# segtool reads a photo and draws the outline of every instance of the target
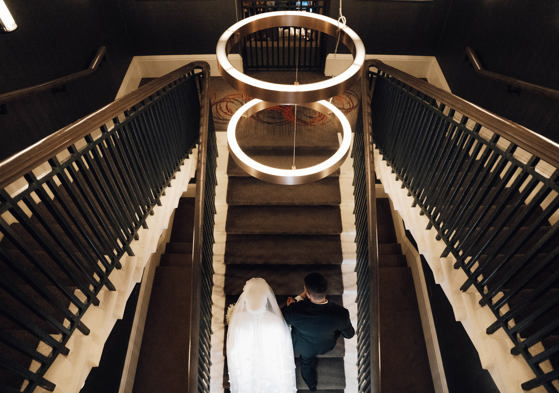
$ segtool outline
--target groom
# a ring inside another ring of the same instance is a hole
[[[350,338],[354,335],[355,331],[351,323],[348,310],[341,306],[330,302],[326,299],[327,285],[326,279],[320,273],[309,273],[304,280],[304,291],[294,299],[288,298],[286,307],[282,310],[286,321],[292,328],[291,333],[295,352],[300,355],[302,377],[311,391],[316,391],[317,381],[316,367],[318,354],[323,354],[333,349],[339,336]]]

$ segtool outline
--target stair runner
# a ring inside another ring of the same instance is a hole
[[[380,312],[381,364],[381,392],[386,393],[412,392],[417,393],[434,393],[434,386],[429,367],[429,361],[425,344],[412,275],[405,258],[402,254],[400,246],[397,242],[388,199],[380,197],[377,201],[377,214],[379,253],[380,277]]]
[[[303,280],[306,274],[316,271],[324,275],[329,283],[328,299],[342,305],[343,286],[341,273],[342,253],[340,235],[342,228],[340,209],[339,171],[324,179],[307,185],[287,186],[270,184],[251,177],[243,171],[229,158],[227,172],[228,176],[225,262],[225,282],[226,308],[237,300],[246,281],[253,277],[263,277],[274,290],[281,308],[288,296],[300,293],[303,288]],[[285,168],[291,168],[293,133],[280,126],[270,126],[264,130],[262,125],[250,120],[238,128],[237,137],[242,148],[253,157],[269,165]],[[302,166],[320,162],[333,153],[338,145],[338,137],[332,126],[318,127],[301,127],[297,130],[297,150],[296,163]],[[344,360],[344,344],[341,338],[334,350],[319,357],[317,369],[318,373],[318,391],[333,393],[342,393],[345,387]],[[308,389],[297,369],[297,387],[300,392]],[[224,386],[228,387],[228,377],[225,369]],[[299,112],[299,116],[312,115]],[[272,111],[267,116],[277,115]]]
[[[133,393],[143,393],[164,392],[175,393],[187,391],[188,350],[187,343],[189,320],[190,292],[187,284],[190,279],[192,248],[192,236],[194,213],[194,198],[182,198],[175,213],[171,237],[155,274],[139,357],[133,389]]]

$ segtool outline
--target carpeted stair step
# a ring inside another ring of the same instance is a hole
[[[345,388],[345,381],[344,360],[340,357],[335,358],[319,358],[317,362],[317,391],[327,391],[338,390],[343,391]],[[297,377],[297,389],[301,391],[309,390],[306,384],[303,380],[300,373],[300,359],[296,358]]]
[[[341,264],[343,260],[340,235],[229,235],[226,242],[225,259],[225,264],[317,264],[321,265],[330,264]]]
[[[58,237],[65,238],[71,238],[72,240],[71,245],[78,244],[78,240],[84,246],[90,247],[90,242],[99,250],[106,253],[107,249],[99,238],[103,236],[102,231],[94,231],[85,221],[78,210],[74,211],[71,210],[72,218],[76,220],[79,226],[79,230],[76,225],[65,212],[61,211],[62,209],[58,207],[59,212],[64,218],[66,226],[66,232],[60,224],[60,221],[50,213],[50,212],[42,203],[37,206],[37,212],[41,215],[41,219],[45,221],[50,231]],[[38,219],[32,216],[32,221],[36,221],[35,226],[40,225]],[[59,204],[56,200],[55,204]],[[72,209],[76,209],[74,206]]]
[[[545,349],[548,350],[553,348],[557,348],[559,345],[559,331],[558,334],[549,336],[545,338],[542,342],[542,345],[543,343]],[[559,352],[556,352],[550,356],[550,360],[552,364],[552,365],[556,370],[559,369]]]
[[[494,225],[497,222],[501,222],[503,218],[507,218],[507,221],[512,221],[516,217],[526,214],[521,224],[527,226],[536,222],[538,218],[542,213],[542,209],[540,208],[530,209],[522,203],[518,206],[512,203],[502,204],[496,204],[487,207],[484,205],[476,205],[472,212],[461,205],[457,208],[451,204],[445,211],[447,215],[453,214],[455,218],[459,222],[464,222],[474,220],[472,219],[479,220],[479,226],[486,227],[490,225]]]
[[[155,277],[143,337],[133,391],[135,393],[149,393],[161,391],[172,392],[182,392],[187,391],[187,387],[188,353],[187,343],[189,320],[188,320],[190,300],[189,291],[190,270],[185,267],[158,267]]]
[[[243,150],[264,149],[276,150],[282,148],[293,149],[294,130],[291,124],[287,127],[283,126],[279,127],[268,126],[264,128],[258,121],[253,118],[248,120],[244,119],[237,129],[236,134],[237,141]],[[337,149],[339,145],[339,140],[338,133],[342,132],[338,124],[333,124],[327,127],[307,126],[298,124],[296,138],[296,149]],[[305,112],[317,113],[299,105],[298,110],[298,118],[305,117]],[[278,111],[270,110],[259,114],[269,114],[273,116]],[[283,108],[292,111],[292,106],[290,109],[283,105]]]
[[[250,157],[256,161],[271,167],[283,169],[291,169],[293,160],[292,153],[285,152],[283,155],[278,155],[277,152],[274,154],[250,154]],[[296,157],[296,168],[303,168],[316,165],[328,159],[332,154],[310,154],[298,154]],[[250,175],[237,165],[232,157],[230,155],[227,168],[227,175],[230,177],[249,177]],[[327,177],[339,177],[339,168]]]
[[[515,323],[520,324],[529,323],[518,332],[521,337],[525,338],[536,333],[541,329],[554,323],[559,313],[559,305],[557,301],[552,302],[555,303],[546,309],[548,310],[543,311],[543,307],[551,301],[559,299],[559,288],[550,288],[544,293],[539,295],[534,299],[535,290],[531,289],[524,289],[512,296],[509,300],[510,308],[518,311],[515,315]],[[530,302],[529,305],[519,308],[526,302]],[[559,335],[559,327],[553,333]]]
[[[65,318],[63,310],[67,309],[70,304],[70,300],[56,287],[52,285],[45,286],[44,289],[52,295],[54,301],[51,301],[38,292],[30,285],[18,285],[17,288],[18,293],[29,301],[33,303],[55,321],[62,324]],[[4,290],[0,292],[0,304],[10,309],[18,310],[24,318],[31,322],[42,330],[47,333],[58,333],[58,329],[47,320],[37,314],[29,308],[18,298]],[[21,327],[18,323],[2,313],[0,316],[0,328],[5,329],[20,329]],[[69,287],[67,289],[69,293],[74,293],[75,288]]]
[[[195,199],[193,198],[182,198],[179,200],[179,204],[175,212],[171,236],[171,242],[191,242],[193,235],[194,207]]]
[[[387,393],[413,392],[422,393],[433,393],[434,391],[425,344],[411,272],[408,267],[380,267],[380,326],[381,346],[382,392]],[[406,367],[405,378],[402,378],[402,364]]]
[[[401,247],[399,243],[380,243],[379,246],[379,253],[380,255],[384,255],[397,254],[395,255],[401,254]]]
[[[384,267],[406,267],[407,263],[406,258],[402,255],[390,254],[386,254],[388,255],[379,255],[379,265],[381,268]]]
[[[13,223],[10,227],[22,244],[25,244],[26,249],[32,253],[36,253],[37,257],[43,256],[47,259],[40,261],[49,264],[58,264],[54,262],[55,258],[59,262],[63,261],[71,266],[68,269],[78,271],[73,260],[77,261],[84,267],[90,266],[93,260],[97,261],[98,257],[91,248],[87,247],[87,249],[82,250],[80,245],[76,243],[65,234],[57,230],[53,231],[49,234],[43,229],[38,230],[39,234],[53,255],[52,257],[42,245],[19,223]],[[20,249],[8,239],[2,239],[1,247],[11,253],[13,251],[22,255]],[[108,255],[112,254],[111,250],[105,259],[108,260]],[[57,244],[58,240],[62,244]],[[103,249],[99,249],[101,253]]]
[[[38,261],[43,265],[45,270],[56,280],[65,286],[71,286],[75,284],[68,274],[64,272],[60,266],[45,252],[40,250],[36,250],[32,252],[36,259]],[[53,282],[38,269],[20,250],[13,248],[9,248],[4,250],[10,257],[12,261],[16,263],[23,270],[29,272],[33,272],[33,276],[46,285],[53,284]],[[15,283],[26,283],[21,277],[7,262],[2,262],[0,269],[0,274]],[[75,268],[71,270],[75,272]]]
[[[501,253],[494,256],[490,256],[486,254],[481,255],[478,261],[480,267],[484,269],[485,274],[489,279],[486,284],[491,289],[496,288],[497,284],[515,270],[515,274],[505,284],[505,289],[517,285],[515,278],[526,278],[534,273],[534,264],[545,259],[549,255],[545,253],[539,253],[526,260],[526,254],[519,253],[505,260],[506,255]],[[539,287],[546,278],[555,271],[556,267],[559,266],[559,258],[550,262],[532,277],[523,287],[527,289]],[[492,273],[490,278],[488,272]]]
[[[308,184],[291,186],[274,184],[265,182],[252,177],[229,178],[227,193],[227,202],[229,206],[238,205],[289,205],[296,206],[305,205],[309,206],[314,205],[339,205],[341,199],[338,179],[334,178],[327,178]]]
[[[0,342],[0,352],[4,359],[9,359],[10,363],[11,364],[26,370],[30,367],[30,357],[17,350],[1,341]],[[18,342],[25,346],[31,351],[35,351],[40,340],[27,331],[18,329],[10,330],[2,329],[4,333],[14,338]],[[23,382],[23,378],[4,368],[0,368],[0,379],[3,388],[9,388],[13,389],[8,391],[19,392]]]
[[[377,208],[378,238],[378,244],[389,243],[395,243],[397,242],[393,224],[390,206],[388,198],[379,198],[376,200]]]
[[[303,280],[306,275],[312,272],[319,272],[325,277],[328,282],[328,294],[342,295],[343,286],[340,266],[324,265],[272,265],[268,266],[262,265],[229,265],[226,267],[225,280],[225,286],[224,290],[226,295],[240,295],[247,280],[254,277],[260,277],[265,279],[271,287],[276,295],[287,295],[292,296],[301,292],[303,288]]]
[[[192,255],[190,254],[168,253],[166,253],[161,257],[160,266],[167,266],[186,267],[190,266],[192,262]]]
[[[226,225],[226,230],[228,234],[339,234],[342,230],[340,209],[338,207],[330,206],[316,206],[304,207],[282,206],[230,206],[228,210]]]
[[[484,244],[489,241],[489,244],[483,252],[488,254],[492,253],[497,245],[503,245],[499,251],[507,250],[511,247],[521,246],[516,251],[516,253],[524,253],[529,252],[531,247],[539,240],[544,237],[549,230],[549,227],[539,227],[534,231],[527,227],[523,226],[515,229],[509,226],[506,226],[499,229],[495,227],[485,228],[482,230],[478,228],[474,228],[474,230],[467,240],[463,241],[462,246],[465,249],[471,247],[473,242],[475,242],[474,247],[479,244]],[[466,228],[467,232],[470,229]]]
[[[169,242],[166,246],[165,252],[167,253],[186,254],[191,254],[192,252],[192,242]]]

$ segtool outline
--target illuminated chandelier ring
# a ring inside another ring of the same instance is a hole
[[[360,71],[365,59],[365,48],[359,36],[350,28],[329,17],[315,13],[296,11],[277,11],[258,14],[239,21],[227,29],[220,38],[217,45],[216,52],[219,71],[226,80],[234,87],[245,94],[271,102],[286,104],[299,104],[321,100],[341,94],[349,84],[360,77]],[[259,30],[287,26],[296,26],[315,30],[335,37],[340,31],[340,41],[353,53],[353,62],[344,72],[332,78],[314,83],[289,85],[267,82],[250,77],[233,67],[228,58],[231,49],[239,45],[244,37]]]
[[[248,156],[241,148],[238,143],[236,136],[236,130],[241,117],[247,117],[259,111],[277,104],[268,102],[257,99],[253,99],[237,110],[230,120],[227,130],[227,136],[230,153],[237,164],[248,173],[258,179],[278,184],[291,185],[306,184],[323,178],[329,175],[339,168],[347,156],[350,148],[352,131],[349,122],[343,113],[335,106],[329,102],[324,100],[312,103],[307,103],[304,106],[320,111],[325,109],[334,114],[343,127],[342,140],[336,152],[326,160],[318,164],[300,169],[283,169],[271,167],[260,163]]]

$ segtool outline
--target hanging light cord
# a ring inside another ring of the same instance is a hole
[[[342,7],[342,1],[344,0],[340,0],[339,3],[339,15],[337,20],[338,22],[337,42],[336,43],[334,54],[337,54],[337,52],[340,40],[341,34],[341,28],[345,27],[347,22],[346,18],[343,14]]]
[[[344,0],[339,0],[339,15],[337,20],[338,24],[337,29],[338,27],[337,34],[337,39],[334,52],[334,58],[336,57],[339,44],[341,36],[341,29],[346,26],[347,21],[345,16],[343,15],[342,6],[342,1]],[[328,102],[332,103],[333,97],[332,96]]]
[[[292,170],[296,169],[295,159],[296,157],[296,145],[297,123],[297,110],[298,106],[299,105],[295,104],[294,111],[294,123],[293,144],[293,153],[292,166]],[[296,56],[295,57],[296,61],[296,65],[295,80],[294,84],[297,85],[299,84],[298,77],[298,65],[299,51],[299,47],[296,52]]]

